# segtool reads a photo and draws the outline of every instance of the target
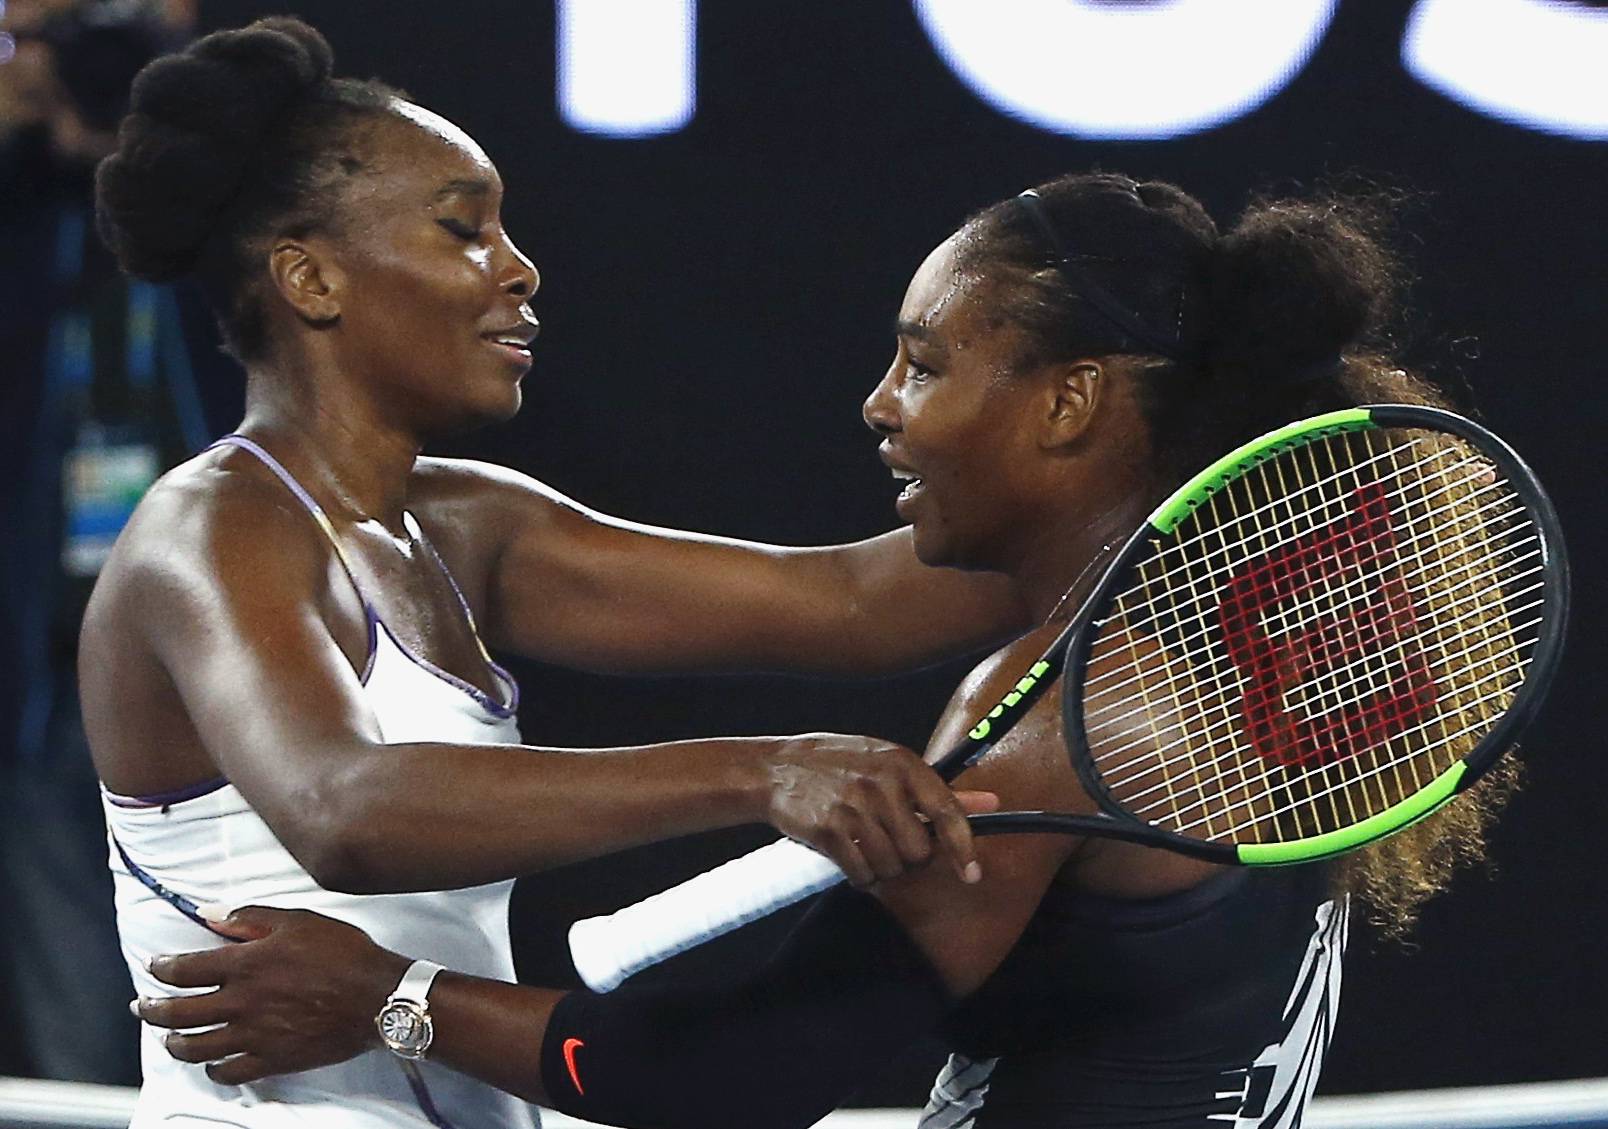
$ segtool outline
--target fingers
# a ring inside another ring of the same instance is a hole
[[[240,1085],[261,1080],[273,1073],[266,1062],[255,1055],[247,1053],[234,1056],[223,1061],[214,1063],[206,1067],[206,1073],[211,1080],[222,1085]]]
[[[871,875],[871,884],[896,877],[908,868],[904,854],[884,828],[873,822],[863,825],[855,841]]]
[[[206,1073],[211,1080],[222,1085],[242,1085],[268,1077],[276,1072],[266,1060],[244,1049],[246,1033],[232,1025],[194,1033],[172,1032],[163,1038],[164,1049],[176,1060],[194,1064],[206,1063]],[[221,1021],[218,1013],[172,1006],[208,1001],[208,996],[158,1000],[139,1000],[137,1014],[147,1022],[157,1026],[203,1026]]]
[[[208,1027],[224,1022],[231,1017],[231,1010],[220,992],[213,992],[202,995],[159,998],[141,998],[135,1001],[134,1014],[143,1021],[153,1026],[174,1029],[190,1029]]]
[[[853,885],[864,889],[930,863],[936,849],[944,852],[963,881],[974,882],[981,876],[966,815],[970,807],[991,811],[999,803],[992,793],[968,792],[964,803],[926,766],[901,749],[905,771],[885,774],[865,783],[847,798],[830,830],[834,833],[817,846],[839,863]]]
[[[966,815],[968,806],[989,811],[998,801],[989,793],[971,793],[964,803],[931,768],[903,746],[870,738],[815,733],[785,741],[771,774],[771,821],[783,833],[804,842],[831,858],[854,885],[864,887],[927,864],[934,855],[934,842],[964,882],[976,882],[982,877]]]
[[[923,771],[913,776],[912,785],[917,810],[929,820],[941,851],[947,856],[961,880],[968,883],[980,881],[982,874],[976,855],[974,840],[965,809],[957,795],[931,770],[923,765]]]
[[[243,1052],[244,1048],[240,1045],[241,1035],[235,1028],[228,1026],[192,1034],[173,1032],[164,1037],[164,1047],[175,1060],[191,1063],[206,1063],[217,1062]]]
[[[831,859],[844,873],[850,884],[861,889],[869,888],[876,880],[876,874],[861,848],[861,826],[841,811],[837,816],[803,840],[809,846]]]
[[[968,814],[983,814],[995,812],[1000,809],[1000,799],[996,793],[971,789],[957,789],[954,796]]]
[[[236,950],[227,947],[205,951],[153,957],[146,967],[156,979],[173,986],[190,988],[219,986],[227,983],[230,971],[236,959]]]
[[[226,906],[210,904],[197,907],[197,912],[208,924],[213,931],[236,940],[256,940],[267,936],[290,921],[294,916],[292,912],[257,906],[247,906],[231,910]]]

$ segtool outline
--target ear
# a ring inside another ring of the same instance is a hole
[[[270,271],[276,290],[301,318],[311,324],[320,326],[334,323],[340,316],[340,301],[343,277],[332,257],[311,243],[286,239],[276,244],[270,254]]]
[[[1097,360],[1079,360],[1052,366],[1049,375],[1048,399],[1049,409],[1043,420],[1040,444],[1046,449],[1066,447],[1075,442],[1092,422],[1107,377],[1103,367]]]

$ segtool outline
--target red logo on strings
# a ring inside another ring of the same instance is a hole
[[[1417,621],[1412,602],[1394,568],[1399,542],[1383,487],[1376,483],[1354,491],[1355,509],[1336,521],[1239,567],[1226,586],[1219,613],[1227,653],[1247,679],[1241,711],[1252,747],[1264,760],[1283,765],[1327,764],[1351,757],[1407,730],[1426,716],[1438,695],[1422,651],[1412,639]],[[1342,590],[1336,598],[1337,610],[1283,632],[1271,612],[1325,584]],[[1328,676],[1336,686],[1328,692],[1318,691],[1299,717],[1284,706],[1288,690]],[[1370,674],[1383,661],[1392,672],[1388,685],[1364,694],[1357,692],[1377,682]]]

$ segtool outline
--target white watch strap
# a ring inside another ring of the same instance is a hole
[[[444,966],[427,960],[416,960],[411,964],[386,1002],[403,1001],[415,1003],[422,1007],[426,1005],[428,992],[436,976],[444,970]]]

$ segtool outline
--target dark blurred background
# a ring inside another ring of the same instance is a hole
[[[913,267],[972,210],[1065,170],[1099,167],[1179,182],[1227,223],[1250,194],[1370,177],[1411,193],[1401,242],[1416,270],[1404,356],[1438,374],[1530,460],[1556,496],[1577,568],[1577,608],[1561,683],[1525,745],[1529,779],[1497,831],[1494,873],[1467,872],[1450,895],[1431,905],[1407,947],[1354,933],[1339,1030],[1321,1090],[1336,1093],[1608,1074],[1600,1028],[1608,1003],[1600,946],[1608,932],[1607,838],[1596,784],[1605,605],[1593,565],[1603,546],[1604,306],[1608,299],[1608,7],[1595,3],[1278,0],[1276,20],[1255,3],[1148,0],[894,0],[800,4],[705,0],[694,13],[695,99],[684,125],[629,137],[588,132],[559,99],[560,20],[567,8],[578,51],[567,65],[578,98],[608,52],[603,33],[660,14],[638,74],[666,65],[674,92],[681,2],[643,0],[268,3],[202,0],[201,32],[290,9],[326,32],[344,73],[381,76],[469,130],[494,157],[508,186],[505,222],[544,275],[535,306],[544,326],[520,419],[442,451],[508,462],[603,510],[641,520],[795,544],[856,539],[891,526],[893,491],[858,409],[892,353],[891,323]],[[535,744],[611,745],[723,732],[869,731],[919,746],[964,664],[870,686],[756,678],[626,680],[513,664],[524,685],[523,733]],[[562,930],[571,918],[612,909],[759,841],[741,832],[658,847],[526,880],[516,896],[514,932],[523,977],[548,983],[566,975]],[[1309,58],[1290,48],[1292,78],[1264,100],[1174,136],[1159,118],[1209,101],[1256,69],[1277,24],[1320,26],[1331,15]],[[1032,122],[974,91],[963,76],[987,40],[1018,65],[993,68],[1015,85],[1050,72],[1081,137]],[[923,1096],[939,1052],[925,1047],[863,1096],[866,1104],[910,1104]],[[752,955],[780,926],[753,926],[688,963],[693,974]],[[1090,21],[1098,17],[1150,20],[1132,59]],[[1103,110],[1157,102],[1156,122],[1134,125],[1126,109]],[[1403,58],[1408,29],[1424,34],[1412,68]],[[1186,26],[1188,11],[1209,11],[1203,28]],[[1412,69],[1446,75],[1433,90]],[[949,60],[934,42],[956,36]]]

